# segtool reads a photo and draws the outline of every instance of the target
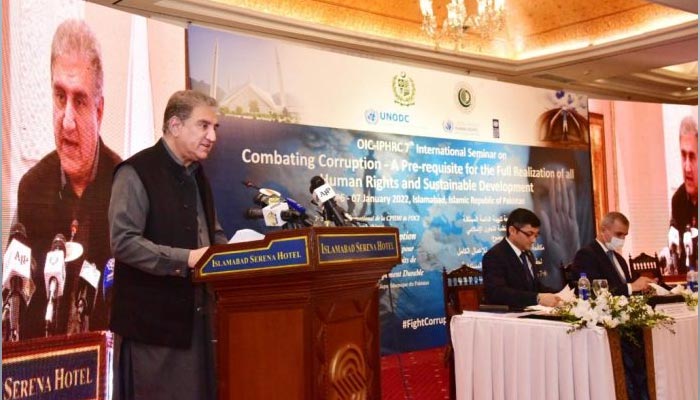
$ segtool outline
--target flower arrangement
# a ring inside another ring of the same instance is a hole
[[[681,293],[687,306],[689,310],[694,311],[696,310],[698,303],[698,293],[687,289],[686,289]]]
[[[624,337],[628,338],[631,342],[636,342],[635,334],[640,328],[662,326],[673,332],[671,325],[676,322],[671,316],[655,311],[648,304],[649,296],[613,296],[608,293],[604,293],[593,300],[576,299],[556,308],[554,314],[561,316],[563,320],[571,325],[569,333],[584,328],[590,328],[599,325],[609,329],[616,329]],[[695,298],[697,304],[697,294]]]

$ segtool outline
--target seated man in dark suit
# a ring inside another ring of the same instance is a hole
[[[574,272],[577,276],[584,271],[589,279],[607,279],[611,294],[628,296],[636,292],[647,290],[654,279],[643,276],[636,277],[631,273],[625,260],[618,252],[623,247],[625,238],[629,230],[629,221],[621,212],[610,212],[604,216],[600,224],[596,239],[587,246],[582,248],[576,253],[573,263]],[[647,387],[646,370],[643,345],[639,347],[623,337],[621,344],[628,396],[632,399],[640,399],[645,400],[649,398]],[[643,339],[640,331],[637,335],[637,340],[641,343]]]
[[[484,255],[482,263],[486,299],[489,304],[507,305],[511,307],[520,308],[538,304],[551,307],[557,305],[561,300],[552,289],[546,287],[539,282],[536,263],[530,249],[539,236],[540,219],[528,209],[519,208],[511,212],[506,223],[506,237],[494,246]]]
[[[624,215],[618,212],[610,212],[604,216],[600,224],[596,239],[588,245],[578,250],[573,260],[573,272],[577,278],[581,273],[586,273],[589,280],[600,279],[607,279],[611,294],[628,296],[635,292],[643,291],[649,289],[649,284],[656,281],[643,275],[638,277],[632,275],[624,258],[618,253],[622,248],[629,229],[629,221]]]

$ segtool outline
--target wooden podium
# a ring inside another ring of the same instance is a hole
[[[218,388],[219,399],[329,399],[381,399],[378,318],[378,280],[402,259],[397,228],[315,227],[270,233],[263,240],[211,247],[196,266],[194,280],[209,283],[217,295],[216,311]]]

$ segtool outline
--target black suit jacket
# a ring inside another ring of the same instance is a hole
[[[624,258],[616,252],[613,252],[619,264],[626,272],[626,280],[622,279],[614,265],[598,242],[595,240],[588,245],[578,250],[573,261],[573,266],[574,276],[578,277],[580,273],[585,272],[589,280],[600,279],[607,279],[610,292],[614,295],[630,295],[627,284],[633,281],[636,277],[630,275],[628,266]]]
[[[493,304],[507,305],[513,307],[522,308],[537,304],[537,294],[543,292],[557,292],[541,284],[538,279],[538,269],[530,252],[527,254],[535,276],[532,284],[527,277],[527,273],[520,259],[507,241],[504,239],[492,247],[483,257],[482,264],[486,299],[488,303]]]

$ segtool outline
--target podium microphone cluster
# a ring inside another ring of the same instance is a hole
[[[329,186],[321,176],[315,176],[311,178],[309,191],[313,196],[313,201],[322,208],[322,214],[325,221],[330,221],[336,226],[353,226],[350,216],[336,203],[335,198],[336,194],[330,185]]]
[[[306,215],[306,209],[293,199],[282,196],[279,192],[269,189],[261,188],[249,181],[244,181],[243,184],[247,187],[258,189],[259,192],[253,197],[253,202],[260,207],[254,207],[247,209],[243,216],[248,219],[263,219],[267,227],[297,228],[312,225]]]

